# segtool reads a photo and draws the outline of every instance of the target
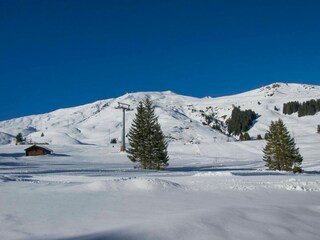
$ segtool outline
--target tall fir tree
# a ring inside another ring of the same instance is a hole
[[[304,158],[300,155],[299,150],[296,146],[294,139],[290,135],[285,125],[281,119],[278,120],[274,122],[272,121],[269,129],[266,135],[266,145],[263,151],[264,154],[263,159],[266,163],[266,167],[272,170],[280,170],[298,172],[302,171],[300,166]]]
[[[155,169],[159,170],[164,168],[168,166],[169,156],[168,158],[167,146],[167,142],[165,141],[165,137],[161,129],[161,127],[159,123],[157,122],[155,125],[154,130],[153,149],[153,164],[152,168]]]
[[[129,159],[133,162],[140,162],[143,168],[144,168],[143,163],[144,159],[143,154],[144,149],[143,148],[143,144],[145,140],[146,136],[146,134],[144,130],[145,126],[145,120],[144,118],[145,114],[145,110],[142,102],[139,102],[135,116],[135,118],[132,123],[130,130],[128,134],[128,138],[130,145],[127,149]]]
[[[158,118],[155,113],[153,105],[150,99],[146,98],[143,102],[140,102],[138,107],[135,119],[134,119],[128,135],[130,146],[127,151],[129,159],[134,162],[139,162],[141,168],[146,169],[154,169],[159,170],[165,168],[168,164],[169,159],[167,151],[167,144],[164,135],[158,122]]]

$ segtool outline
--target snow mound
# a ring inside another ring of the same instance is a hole
[[[196,177],[205,177],[220,176],[232,176],[233,174],[231,172],[227,171],[218,172],[216,171],[212,171],[208,172],[200,172],[193,175]]]
[[[84,189],[88,191],[165,191],[165,192],[174,190],[183,188],[180,184],[170,181],[159,179],[134,178],[119,178],[121,179],[116,179],[105,181],[99,181],[90,183],[84,185]]]
[[[287,190],[292,191],[314,191],[319,192],[320,190],[320,181],[304,181],[300,179],[299,179],[292,178],[282,182],[281,184],[277,185],[278,188]]]

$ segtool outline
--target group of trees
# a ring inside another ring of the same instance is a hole
[[[283,104],[283,113],[289,115],[298,112],[298,116],[300,117],[308,115],[313,115],[320,111],[320,99],[316,100],[313,99],[302,103],[300,103],[297,101],[290,102],[286,103]]]
[[[128,136],[130,146],[127,150],[129,159],[133,162],[139,163],[138,167],[145,169],[149,169],[160,170],[165,168],[168,164],[169,159],[167,149],[167,144],[159,123],[158,118],[155,114],[154,108],[150,99],[146,98],[144,101],[140,102],[137,108],[137,112],[130,129]]]
[[[241,111],[239,107],[234,107],[230,118],[227,123],[228,125],[228,130],[229,134],[232,134],[238,136],[245,132],[247,132],[253,124],[254,122],[257,118],[257,114],[253,111],[251,109],[247,110]]]
[[[167,144],[156,115],[152,103],[148,97],[145,100],[140,102],[137,108],[137,111],[128,135],[130,146],[127,150],[129,159],[133,162],[139,163],[138,167],[145,169],[149,169],[160,170],[165,168],[168,164],[169,159],[167,149]],[[300,154],[294,140],[290,135],[285,125],[281,119],[276,121],[272,121],[270,127],[265,136],[266,141],[266,145],[263,150],[264,155],[263,159],[266,163],[266,167],[272,170],[302,172],[301,165],[303,158]],[[256,114],[250,110],[242,111],[238,108],[234,108],[231,123],[236,119],[242,119],[248,125],[256,118]],[[244,134],[240,131],[241,138],[251,138]],[[242,126],[238,129],[242,129],[249,130],[247,125],[244,129]],[[261,134],[259,139],[262,139]],[[236,130],[234,133],[238,133]]]

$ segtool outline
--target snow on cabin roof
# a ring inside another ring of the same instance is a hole
[[[35,144],[23,150],[26,151],[34,147],[36,147],[44,149],[50,152],[52,152],[54,151],[46,147],[40,146]]]

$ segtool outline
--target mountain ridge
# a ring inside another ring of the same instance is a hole
[[[223,125],[231,115],[232,107],[239,106],[241,110],[251,109],[260,115],[255,125],[249,131],[250,136],[254,137],[265,133],[271,121],[281,117],[294,134],[312,134],[320,122],[320,114],[300,118],[295,114],[285,116],[282,112],[283,103],[291,101],[304,101],[320,98],[320,86],[303,84],[287,83],[274,83],[263,87],[238,94],[214,98],[208,97],[202,98],[180,95],[169,90],[161,92],[143,92],[127,93],[120,97],[101,100],[79,106],[60,109],[47,113],[27,116],[0,122],[1,139],[0,144],[14,143],[13,136],[20,132],[30,141],[37,142],[45,142],[53,144],[109,144],[111,137],[120,140],[122,125],[122,111],[116,108],[119,102],[130,104],[131,108],[135,110],[138,103],[148,96],[154,103],[155,109],[164,132],[170,142],[194,143],[224,141],[232,141],[233,139],[206,125],[206,116],[214,116],[214,120]],[[126,131],[128,131],[135,112],[130,110],[126,114]]]

